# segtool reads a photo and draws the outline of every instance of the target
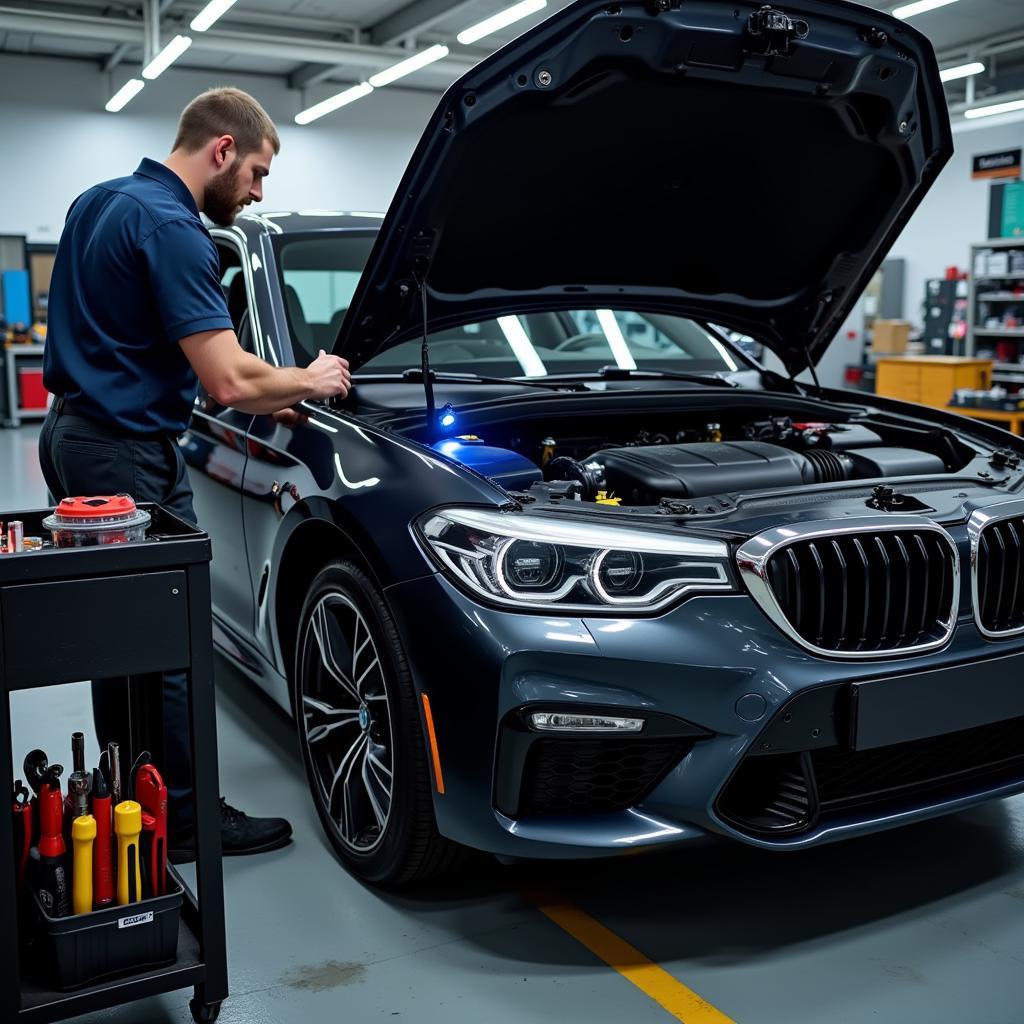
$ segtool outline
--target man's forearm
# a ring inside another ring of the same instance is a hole
[[[313,389],[309,375],[305,369],[294,367],[272,367],[254,355],[246,353],[246,358],[239,361],[223,387],[223,393],[218,397],[221,403],[244,412],[259,414],[271,413],[294,405],[311,397]]]

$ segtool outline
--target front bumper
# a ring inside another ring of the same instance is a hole
[[[981,637],[967,608],[945,649],[914,657],[892,657],[854,663],[808,655],[780,633],[746,595],[696,596],[653,618],[562,617],[494,610],[473,602],[437,574],[390,587],[387,592],[419,690],[429,694],[446,788],[433,798],[440,832],[461,843],[510,857],[579,857],[675,843],[716,832],[764,848],[798,848],[905,824],[1024,790],[1024,762],[1001,773],[980,774],[950,786],[926,786],[873,802],[848,801],[794,827],[760,828],[730,811],[722,799],[728,785],[761,756],[786,753],[772,747],[785,714],[814,707],[820,714],[814,722],[798,716],[807,733],[789,743],[788,751],[821,750],[825,756],[877,740],[852,738],[845,712],[853,683],[870,683],[872,701],[903,686],[914,698],[895,708],[916,736],[948,731],[959,706],[976,726],[979,700],[999,719],[1024,718],[1024,638],[994,642]],[[537,814],[515,800],[524,759],[507,757],[509,728],[520,727],[523,708],[597,709],[678,722],[686,738],[677,758],[660,772],[635,804],[610,810],[557,810]],[[918,715],[914,702],[929,691],[909,682],[924,673],[936,681],[936,701],[924,699]],[[901,737],[878,726],[877,715],[862,718],[883,740]]]

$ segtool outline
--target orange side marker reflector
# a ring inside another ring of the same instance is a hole
[[[439,794],[445,794],[445,789],[433,720],[430,702],[427,694],[423,692],[422,697],[423,707],[431,751],[436,789]]]

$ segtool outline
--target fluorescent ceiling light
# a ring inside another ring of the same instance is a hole
[[[547,370],[542,360],[536,350],[517,316],[498,317],[498,324],[510,346],[525,375],[529,377],[542,377],[547,375]]]
[[[522,1],[493,16],[470,27],[457,35],[458,42],[463,45],[469,45],[522,19],[543,9],[547,6],[547,0],[522,0]]]
[[[964,78],[979,74],[985,71],[985,65],[980,62],[972,62],[963,65],[946,68],[940,72],[940,78],[943,82],[947,82]]]
[[[144,88],[145,82],[140,79],[134,78],[128,80],[114,95],[105,105],[105,109],[109,112],[118,112],[140,92]]]
[[[995,115],[1024,109],[1024,99],[1017,100],[969,109],[964,112],[964,117],[968,119],[972,119]]]
[[[618,367],[622,369],[632,370],[637,368],[620,327],[612,310],[598,310],[596,314],[601,328],[609,344],[610,349]]]
[[[343,91],[301,112],[295,116],[295,123],[301,125],[307,124],[329,113],[372,93],[373,87],[367,83],[360,84]]]
[[[177,35],[164,47],[142,71],[143,78],[150,80],[155,79],[186,51],[192,44],[191,36]]]
[[[443,45],[435,45],[372,76],[367,80],[375,89],[388,85],[405,76],[421,69],[449,55],[449,48]]]
[[[915,0],[915,2],[895,8],[891,12],[892,16],[901,19],[906,19],[947,5],[957,1],[955,0]]]
[[[190,28],[194,31],[200,32],[208,30],[237,0],[211,0],[208,4],[202,9],[190,23]]]

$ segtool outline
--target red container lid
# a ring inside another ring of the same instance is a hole
[[[125,493],[113,496],[71,497],[62,499],[55,510],[55,514],[67,520],[115,519],[121,517],[130,518],[136,515],[137,510],[135,501]]]

